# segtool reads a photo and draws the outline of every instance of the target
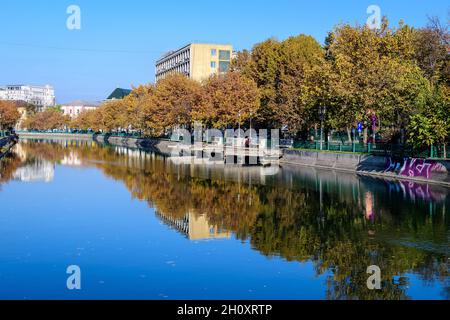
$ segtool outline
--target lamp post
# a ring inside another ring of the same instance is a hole
[[[250,113],[250,144],[251,146],[252,138],[252,119],[253,115],[254,114]]]
[[[373,137],[373,144],[376,144],[376,132],[378,119],[375,112],[374,113],[372,117],[372,121]]]
[[[323,150],[324,134],[324,120],[326,113],[327,109],[325,106],[321,106],[319,109],[319,113],[321,122],[321,131],[320,144],[320,148],[321,152]]]
[[[239,110],[238,115],[239,119],[238,128],[238,143],[239,147],[241,143],[240,139],[241,141],[241,135],[240,137],[241,129],[241,110]]]

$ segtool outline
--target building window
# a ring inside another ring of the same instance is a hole
[[[211,49],[211,56],[215,57],[217,54],[217,50],[215,49]]]
[[[223,73],[224,72],[228,72],[230,68],[230,62],[228,61],[220,61],[219,64],[219,72]]]
[[[231,52],[227,50],[220,50],[219,53],[219,60],[225,60],[230,61],[231,59]]]
[[[211,67],[212,69],[216,69],[216,61],[211,61]]]

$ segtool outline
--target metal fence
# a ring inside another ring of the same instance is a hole
[[[416,149],[407,145],[401,145],[381,143],[372,144],[352,143],[330,142],[323,142],[321,145],[320,141],[311,142],[299,141],[295,141],[293,147],[297,149],[321,151],[353,153],[377,155],[381,156],[402,157],[427,158],[434,158],[439,159],[450,158],[450,146],[445,147],[443,146],[432,146],[428,148]]]
[[[404,145],[380,143],[371,143],[367,144],[359,143],[330,142],[310,141],[293,141],[290,139],[281,139],[277,147],[330,152],[339,152],[365,154],[377,155],[381,156],[402,157],[427,158],[438,159],[450,159],[450,146],[439,145],[421,149],[415,149],[408,145]],[[91,131],[68,131],[51,130],[47,131],[28,131],[26,132],[39,133],[79,134],[96,134],[106,136],[111,136],[129,138],[144,138],[145,136],[138,133],[127,133],[123,132],[117,133],[95,133]],[[0,131],[0,138],[11,134],[10,132]],[[267,147],[272,148],[272,143],[271,139],[267,139]]]
[[[10,131],[0,130],[0,137],[6,137],[11,135],[12,133]]]

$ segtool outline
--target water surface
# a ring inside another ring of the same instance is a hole
[[[449,256],[450,230],[449,226],[450,190],[439,186],[376,179],[337,172],[285,166],[274,175],[269,169],[180,164],[163,157],[137,150],[102,146],[89,142],[61,141],[22,141],[0,164],[0,299],[450,299]],[[82,290],[68,291],[66,268],[71,265],[79,265],[82,271]],[[367,268],[375,264],[382,269],[382,290],[372,291],[367,288]]]

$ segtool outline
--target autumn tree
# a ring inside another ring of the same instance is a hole
[[[153,130],[155,134],[164,134],[166,130],[171,129],[176,126],[182,126],[188,128],[192,125],[191,114],[193,108],[202,103],[203,93],[203,89],[200,83],[179,74],[173,74],[162,80],[157,83],[154,95],[146,106],[146,115],[151,114],[151,118],[146,119],[146,125]]]
[[[125,115],[126,121],[131,127],[134,130],[145,133],[152,136],[154,135],[153,130],[146,124],[150,124],[152,120],[155,103],[155,95],[156,87],[152,83],[147,85],[142,85],[136,88],[134,88],[131,94],[124,98],[124,102],[126,117]]]
[[[70,117],[66,116],[59,112],[54,109],[50,109],[42,112],[39,112],[27,118],[24,122],[23,126],[30,130],[46,130],[63,129],[67,127],[70,123]]]
[[[424,107],[425,98],[430,89],[429,83],[418,66],[412,61],[413,51],[413,30],[401,23],[397,29],[390,29],[385,18],[381,30],[371,30],[367,27],[353,27],[349,25],[341,25],[334,30],[327,48],[327,57],[331,67],[331,86],[333,100],[337,102],[330,111],[329,117],[331,125],[336,128],[353,128],[359,122],[363,123],[365,128],[365,142],[367,142],[367,128],[371,127],[371,119],[374,115],[386,125],[397,124],[404,136],[404,130],[407,125],[408,116],[413,111]]]
[[[98,109],[93,109],[95,110],[87,110],[79,114],[76,118],[72,119],[71,123],[71,127],[74,128],[81,130],[88,130],[90,129],[96,131],[100,129],[101,123],[101,119],[100,117],[101,115]]]
[[[237,58],[233,64],[238,71],[243,75],[250,78],[256,83],[259,90],[260,98],[260,106],[255,117],[260,126],[267,127],[275,127],[275,114],[277,107],[277,88],[279,80],[280,58],[280,53],[281,43],[275,39],[269,39],[254,46],[250,54],[246,51],[237,54]]]
[[[105,102],[100,108],[99,111],[100,117],[99,115],[100,121],[100,129],[107,132],[116,131],[124,128],[125,117],[124,106],[123,100],[113,100]]]
[[[6,101],[0,101],[0,131],[5,129],[8,130],[14,128],[20,118],[20,113],[18,112],[16,104],[14,102]]]
[[[433,16],[426,27],[416,31],[414,39],[414,58],[419,66],[424,72],[428,79],[429,79],[434,83],[445,83],[446,85],[450,85],[450,57],[448,53],[448,49],[450,46],[450,36],[449,23],[443,25],[439,19]]]
[[[211,77],[204,85],[204,100],[193,107],[192,116],[195,121],[200,121],[207,125],[216,128],[226,128],[230,126],[235,127],[240,124],[241,126],[245,123],[252,117],[256,115],[260,103],[257,86],[255,82],[237,72],[230,72],[225,74]]]

